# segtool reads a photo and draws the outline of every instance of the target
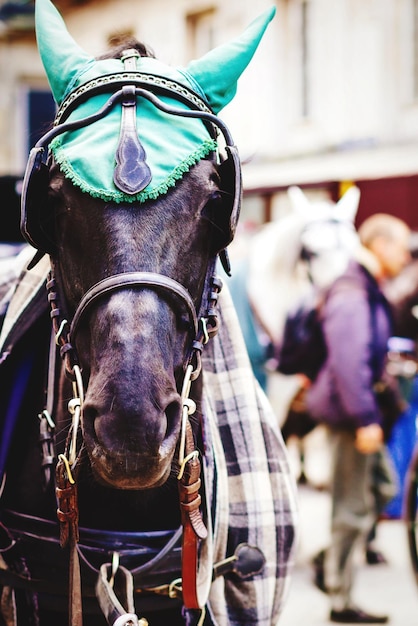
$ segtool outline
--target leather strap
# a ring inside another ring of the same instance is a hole
[[[94,285],[86,292],[81,300],[72,320],[70,332],[70,336],[74,338],[81,320],[87,310],[97,299],[110,292],[130,287],[139,288],[149,288],[166,290],[180,298],[184,304],[194,328],[195,336],[198,331],[198,325],[196,311],[193,301],[188,291],[181,284],[167,276],[151,272],[127,272],[113,275],[100,281]]]
[[[201,484],[200,474],[201,470],[200,460],[196,454],[186,462],[182,476],[179,482],[179,491],[181,515],[183,528],[182,553],[182,588],[183,602],[186,609],[201,609],[207,601],[206,584],[202,586],[198,581],[199,555],[200,540],[210,539],[200,511],[201,497],[199,492]],[[192,430],[188,421],[186,432],[186,459],[195,449]],[[212,576],[212,565],[206,570],[210,581]]]
[[[152,179],[151,171],[146,161],[146,155],[145,150],[140,141],[136,126],[136,98],[134,86],[123,86],[124,96],[122,102],[122,116],[119,140],[115,157],[116,163],[113,180],[117,188],[130,195],[136,194],[146,188]]]
[[[146,154],[138,136],[136,114],[136,100],[135,85],[123,85],[122,90],[124,95],[122,101],[122,115],[119,140],[116,152],[116,166],[114,172],[114,183],[120,190],[132,195],[140,192],[151,182],[152,176],[151,171],[146,161]],[[124,64],[125,71],[136,71],[136,60],[140,55],[136,49],[129,49],[124,51],[121,59]]]
[[[79,537],[78,530],[78,512],[77,483],[68,474],[68,470],[61,457],[57,463],[56,474],[56,494],[59,507],[57,511],[57,516],[60,523],[60,539],[61,547],[69,547],[70,554],[69,575],[69,626],[82,626],[83,622],[82,613],[82,605],[81,582],[80,567],[77,549],[77,545]]]
[[[135,612],[133,596],[134,591],[133,578],[131,573],[124,567],[119,565],[114,575],[111,574],[111,565],[107,564],[103,564],[100,569],[96,587],[96,595],[103,613],[109,625],[118,626],[126,625],[133,626],[147,626],[146,620],[138,618]]]
[[[122,73],[118,73],[106,75],[92,79],[71,92],[67,98],[62,102],[58,111],[54,122],[54,126],[64,123],[72,112],[82,103],[91,97],[99,94],[114,91],[115,87],[123,88],[124,85],[133,85],[144,90],[149,90],[164,96],[176,99],[185,104],[192,109],[200,110],[208,113],[212,113],[212,111],[206,102],[195,92],[184,85],[177,82],[172,79],[168,79],[162,76],[129,70]]]
[[[72,534],[71,538],[70,551],[69,576],[69,626],[82,626],[83,622],[82,609],[81,574],[80,569],[79,558],[77,548],[77,543]]]

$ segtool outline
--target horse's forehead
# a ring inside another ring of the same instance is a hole
[[[335,211],[336,203],[326,200],[324,200],[315,202],[311,204],[313,214],[319,218],[323,217],[327,217],[331,215]]]
[[[308,212],[305,213],[305,220],[307,224],[314,224],[321,221],[328,220],[338,220],[339,218],[338,213],[336,209],[336,204],[326,200],[312,203]]]
[[[324,210],[321,217],[317,216],[306,223],[303,231],[301,237],[302,244],[312,250],[326,248],[347,248],[351,249],[356,243],[358,239],[354,228],[351,222],[337,219],[330,210],[326,211]]]

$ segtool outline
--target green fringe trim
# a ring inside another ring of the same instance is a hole
[[[61,170],[68,179],[76,186],[86,193],[93,197],[101,199],[108,202],[123,203],[143,203],[149,200],[155,200],[160,196],[166,194],[183,176],[187,172],[200,160],[206,157],[209,153],[217,150],[218,146],[216,140],[208,139],[195,151],[174,168],[168,178],[156,187],[149,190],[145,189],[138,194],[132,196],[116,190],[97,189],[88,184],[73,168],[66,158],[64,149],[56,139],[51,145],[51,150],[55,160],[59,165]]]

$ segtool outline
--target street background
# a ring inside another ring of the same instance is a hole
[[[388,561],[387,565],[368,566],[364,562],[362,555],[358,555],[358,575],[355,582],[355,600],[362,609],[378,614],[389,614],[391,626],[418,626],[418,590],[409,560],[406,530],[404,521],[391,519],[379,522],[376,545],[384,554]],[[299,545],[289,595],[279,622],[279,626],[322,626],[329,625],[329,604],[327,596],[317,589],[313,583],[312,557],[329,542],[330,499],[327,491],[303,485],[299,488],[300,522],[300,530]]]

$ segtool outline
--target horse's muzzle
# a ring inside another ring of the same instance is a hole
[[[154,406],[140,414],[127,415],[117,411],[101,413],[86,401],[83,414],[83,434],[84,442],[94,474],[99,481],[109,486],[121,489],[146,489],[161,486],[169,477],[174,454],[179,436],[181,411],[180,398],[176,397],[167,402],[164,412]]]

